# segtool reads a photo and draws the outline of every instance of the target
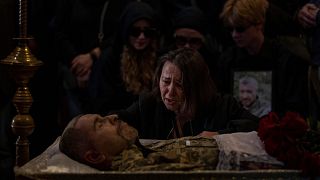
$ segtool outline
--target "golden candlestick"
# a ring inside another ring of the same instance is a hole
[[[21,166],[29,161],[29,142],[27,137],[33,132],[34,128],[34,122],[32,118],[29,113],[30,108],[33,102],[33,99],[28,87],[29,81],[37,70],[43,63],[35,58],[32,54],[28,46],[28,42],[31,38],[27,37],[27,0],[19,0],[19,37],[14,39],[18,42],[17,47],[4,59],[0,61],[1,65],[4,66],[8,73],[15,81],[18,87],[13,98],[13,102],[15,107],[16,107],[17,115],[13,118],[11,126],[14,134],[18,136],[16,143],[16,166]]]

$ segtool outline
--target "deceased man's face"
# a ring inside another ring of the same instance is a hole
[[[134,143],[138,135],[138,133],[136,129],[130,126],[126,123],[120,120],[117,115],[110,115],[103,117],[97,114],[88,114],[81,116],[77,123],[75,128],[79,128],[87,132],[88,136],[92,143],[94,149],[100,153],[107,154],[113,156],[117,155],[120,153],[130,145]]]

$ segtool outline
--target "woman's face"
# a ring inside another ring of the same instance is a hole
[[[177,66],[172,63],[168,61],[164,64],[160,78],[159,85],[162,100],[163,101],[167,109],[175,112],[179,112],[184,102],[184,95],[182,83],[182,75],[181,71]]]
[[[134,23],[129,31],[129,43],[137,50],[142,50],[146,48],[150,43],[154,35],[154,30],[150,28],[150,25],[148,21],[144,19],[140,19],[142,20],[139,20]]]

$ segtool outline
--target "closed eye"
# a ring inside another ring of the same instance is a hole
[[[171,80],[168,78],[162,78],[162,82],[165,84],[170,84]]]
[[[176,84],[176,86],[182,89],[182,82],[180,81],[178,81],[174,84]]]
[[[95,130],[102,128],[106,122],[106,119],[102,118],[97,118],[95,121],[95,126],[94,124]]]
[[[98,128],[102,128],[104,124],[104,121],[103,123],[100,119],[100,121],[98,121],[97,126]]]

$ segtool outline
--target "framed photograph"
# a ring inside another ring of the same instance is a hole
[[[272,110],[272,71],[234,71],[233,76],[233,95],[245,109],[249,110],[253,114],[259,117],[265,115]]]

